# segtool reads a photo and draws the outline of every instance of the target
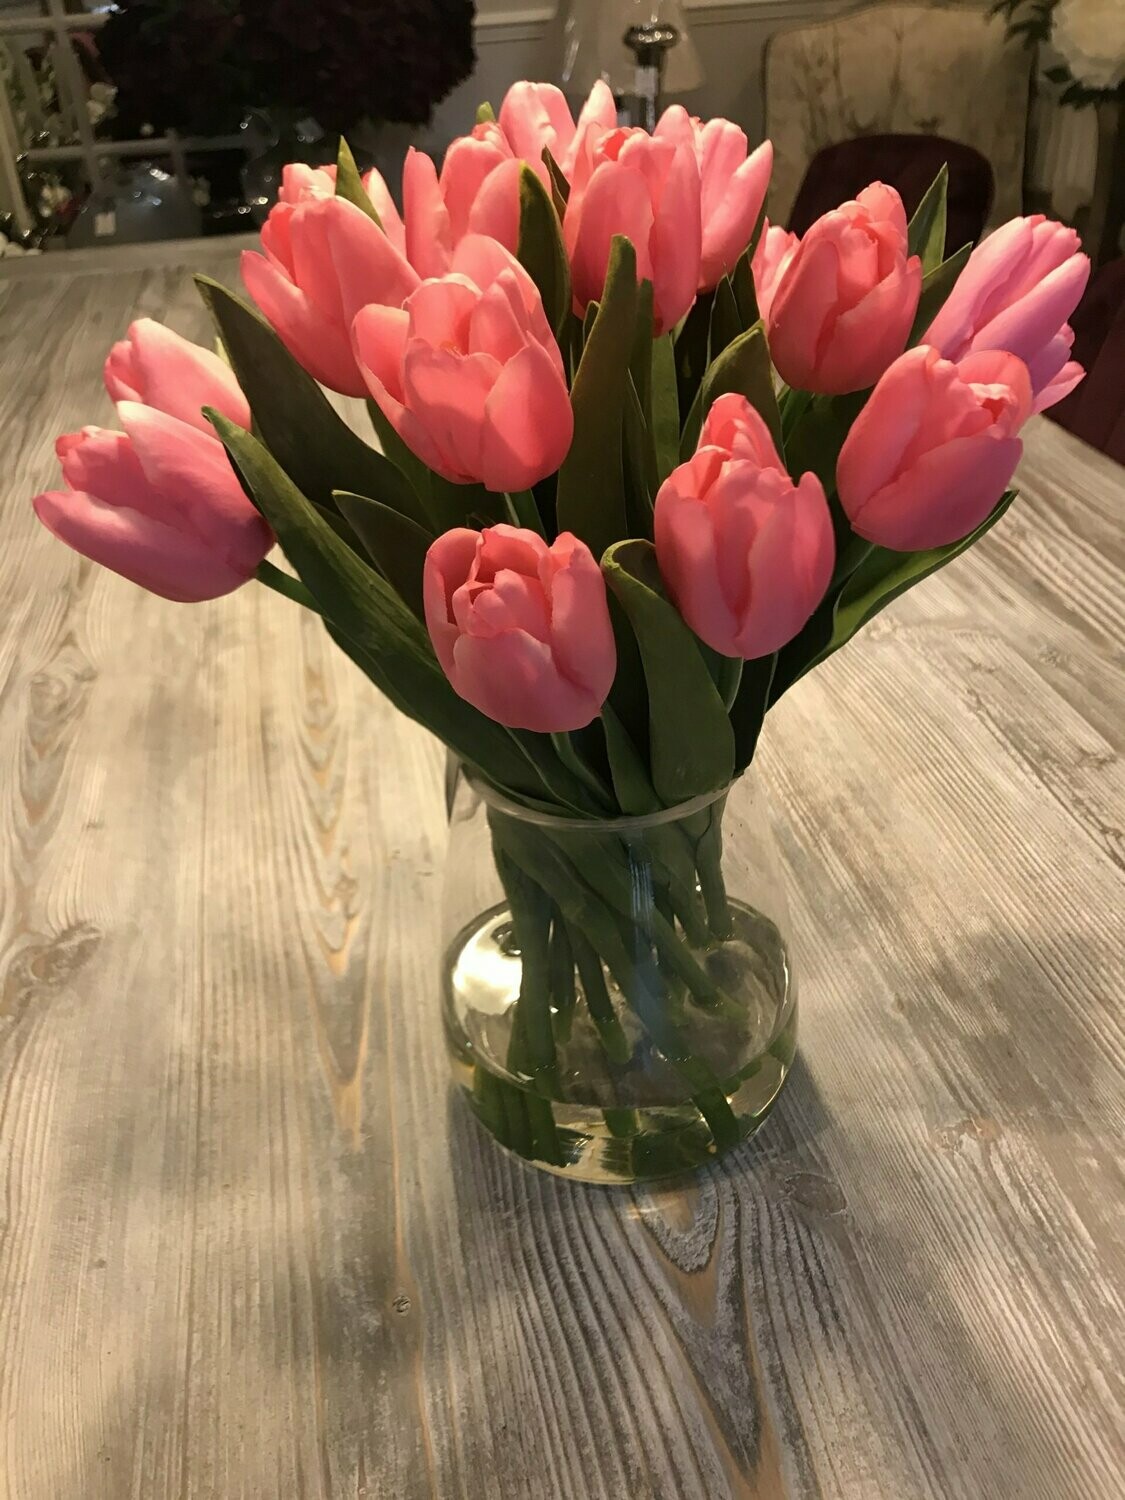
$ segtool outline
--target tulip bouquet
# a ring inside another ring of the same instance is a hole
[[[1010,504],[1022,424],[1080,380],[1067,323],[1089,271],[1072,231],[1038,217],[1019,220],[945,259],[945,176],[938,178],[909,223],[895,190],[875,183],[797,237],[763,220],[772,148],[751,150],[737,126],[668,109],[653,133],[617,126],[611,95],[599,85],[576,123],[557,89],[521,83],[436,165],[416,150],[405,161],[401,215],[381,177],[359,177],[345,145],[335,170],[292,167],[242,277],[258,310],[202,277],[223,357],[142,320],[110,354],[105,377],[123,432],[88,428],[57,443],[66,487],[35,500],[41,521],[72,546],[172,600],[204,600],[256,578],[319,614],[334,640],[399,708],[441,737],[484,798],[520,980],[500,1065],[478,1056],[470,1089],[479,1114],[504,1143],[546,1165],[567,1165],[564,1120],[575,1076],[561,1060],[580,1018],[602,1054],[604,1130],[621,1139],[644,1137],[644,1099],[629,1079],[647,1055],[675,1074],[698,1127],[688,1161],[725,1149],[754,1126],[737,1099],[759,1056],[725,1065],[713,1039],[738,1033],[740,999],[721,958],[742,929],[724,883],[723,813],[727,791],[750,764],[768,709],[886,605],[983,536]],[[378,445],[363,440],[319,388],[364,399]],[[655,819],[640,856],[631,820]],[[276,540],[293,572],[266,559]]]

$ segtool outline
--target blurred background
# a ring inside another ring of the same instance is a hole
[[[1125,0],[1005,0],[955,4],[853,3],[845,0],[434,0],[140,0],[108,7],[89,0],[0,0],[0,268],[31,257],[147,241],[251,233],[268,212],[285,161],[330,162],[345,131],[362,166],[377,165],[397,194],[405,147],[413,143],[440,157],[451,138],[470,129],[482,99],[498,105],[508,85],[521,77],[557,81],[577,107],[597,77],[610,81],[623,121],[643,123],[668,101],[737,121],[753,142],[769,134],[776,153],[768,216],[801,232],[819,215],[877,177],[897,186],[910,211],[943,161],[950,164],[950,249],[1021,212],[1044,212],[1078,227],[1097,268],[1075,326],[1078,355],[1092,378],[1056,412],[1091,441],[1125,459],[1125,256]]]

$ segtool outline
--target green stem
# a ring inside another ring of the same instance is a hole
[[[742,1131],[712,1067],[693,1054],[685,1036],[668,1012],[663,984],[654,985],[655,970],[642,971],[630,949],[632,939],[622,935],[621,921],[548,838],[534,837],[512,821],[493,817],[491,821],[495,849],[526,870],[534,870],[534,880],[551,896],[565,916],[573,946],[578,935],[589,938],[596,959],[600,957],[611,970],[629,1004],[660,1051],[686,1082],[693,1101],[710,1128],[716,1145],[721,1150],[741,1139]],[[574,948],[581,976],[583,972],[579,945]],[[635,936],[638,930],[626,920],[627,932]],[[673,932],[671,941],[680,946]]]
[[[576,1000],[575,963],[570,940],[564,921],[556,908],[551,930],[549,963],[550,975],[550,989],[554,1008],[553,1027],[557,1045],[565,1045],[569,1040],[572,1032]]]
[[[631,1056],[631,1049],[612,1004],[599,956],[582,931],[574,927],[569,927],[570,944],[581,981],[588,1011],[608,1058],[614,1063],[626,1064]]]
[[[511,524],[519,528],[532,530],[546,540],[546,531],[532,491],[507,493],[505,497],[506,507]]]
[[[264,558],[257,567],[256,576],[259,581],[276,592],[320,615],[320,609],[311,593],[300,580],[286,573]]]
[[[743,674],[744,662],[741,658],[722,657],[721,661],[719,681],[717,687],[728,714],[736,699]]]
[[[598,799],[604,812],[612,812],[616,810],[612,794],[593,770],[580,755],[569,732],[557,732],[550,735],[551,741],[560,760],[569,771],[580,780],[587,790]]]
[[[783,440],[787,440],[792,434],[808,409],[813,399],[813,393],[797,389],[790,389],[784,395],[781,405],[781,412]]]

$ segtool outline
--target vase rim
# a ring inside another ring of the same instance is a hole
[[[462,773],[488,806],[522,822],[536,826],[602,834],[606,833],[641,832],[646,829],[680,821],[711,806],[726,797],[741,778],[737,777],[719,789],[705,793],[679,804],[642,815],[581,816],[550,813],[518,803],[488,783],[469,767],[462,765]]]

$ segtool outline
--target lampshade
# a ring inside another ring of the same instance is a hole
[[[563,59],[561,75],[563,90],[572,95],[585,95],[597,79],[604,79],[617,96],[634,93],[637,60],[622,39],[629,28],[649,23],[672,25],[679,32],[680,40],[667,54],[663,77],[663,93],[686,93],[703,85],[704,72],[688,28],[681,0],[569,0],[563,27]]]

